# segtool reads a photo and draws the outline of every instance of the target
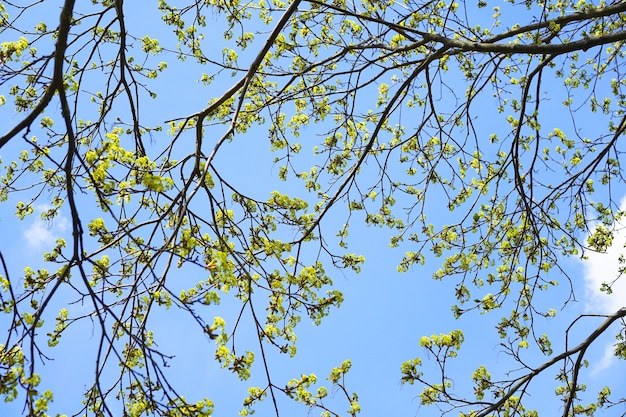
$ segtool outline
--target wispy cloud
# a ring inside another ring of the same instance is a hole
[[[64,236],[69,228],[69,222],[67,218],[61,215],[60,215],[51,222],[47,222],[43,220],[38,216],[34,219],[28,228],[24,232],[24,237],[29,248],[32,249],[51,249],[57,239]],[[49,209],[49,206],[37,206],[37,212],[41,213]]]
[[[604,351],[602,357],[598,360],[595,361],[591,368],[590,372],[591,376],[596,377],[602,377],[606,375],[605,371],[607,370],[617,362],[617,360],[614,354],[615,350],[613,344],[608,344],[604,347]]]

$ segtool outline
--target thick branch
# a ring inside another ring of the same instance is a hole
[[[626,3],[622,2],[611,6],[586,9],[582,11],[563,16],[557,17],[557,18],[519,27],[519,28],[510,30],[494,37],[488,41],[492,43],[524,33],[528,33],[540,29],[548,28],[551,25],[562,26],[568,23],[578,21],[590,21],[602,17],[614,15],[618,15],[620,13],[626,12]]]
[[[452,39],[439,35],[420,31],[420,35],[429,40],[440,43],[451,49],[455,49],[463,51],[483,53],[524,54],[547,55],[558,55],[582,50],[585,51],[593,47],[626,40],[626,31],[620,31],[601,36],[590,36],[580,40],[567,43],[555,44],[515,44],[513,43],[505,44],[486,42],[476,42],[457,39]]]

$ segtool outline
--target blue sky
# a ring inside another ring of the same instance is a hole
[[[400,364],[406,360],[419,356],[426,362],[429,356],[419,345],[419,337],[462,329],[467,340],[454,364],[454,386],[460,391],[469,389],[469,375],[480,365],[486,364],[496,380],[509,370],[511,362],[501,351],[493,327],[500,317],[497,311],[486,316],[472,313],[455,321],[450,310],[453,303],[452,285],[432,280],[431,275],[439,266],[438,259],[428,259],[425,267],[415,268],[404,274],[397,273],[396,268],[408,244],[394,250],[388,247],[389,230],[360,227],[354,218],[349,251],[365,255],[366,263],[361,274],[330,270],[336,287],[344,293],[346,302],[318,327],[304,320],[298,327],[298,353],[294,359],[270,353],[269,360],[273,377],[280,384],[300,375],[314,373],[323,384],[331,369],[349,358],[354,365],[346,380],[347,389],[359,393],[362,416],[437,416],[441,413],[434,407],[419,407],[419,386],[400,386]],[[214,360],[214,343],[195,331],[186,317],[171,311],[160,311],[153,317],[158,346],[175,355],[168,370],[173,381],[178,381],[185,396],[192,400],[208,397],[216,402],[216,417],[237,415],[248,385],[264,385],[259,355],[251,382],[241,383],[227,371],[221,370]],[[60,344],[49,352],[56,358],[42,367],[42,388],[53,390],[56,398],[49,413],[73,414],[83,389],[93,375],[93,348],[98,340],[88,319],[64,335]],[[615,294],[609,298],[597,292],[600,282],[617,271],[618,252],[626,238],[621,234],[608,254],[589,254],[589,260],[583,263],[573,259],[562,259],[562,266],[573,274],[578,302],[569,304],[554,321],[536,324],[551,334],[564,334],[570,322],[580,314],[608,314],[623,306],[626,289],[622,281],[615,289]],[[287,193],[296,192],[293,182],[277,181],[278,165],[273,164],[265,129],[256,128],[226,145],[215,162],[221,173],[235,185],[260,198],[265,198],[275,189]],[[203,69],[157,55],[153,61],[168,60],[168,68],[154,86],[158,101],[144,101],[142,111],[150,122],[162,123],[163,119],[191,114],[204,106],[211,97],[217,96],[234,82],[226,76],[207,89],[195,82]],[[0,235],[13,237],[0,242],[0,249],[10,264],[12,279],[16,279],[27,264],[35,269],[44,266],[41,256],[59,236],[69,240],[71,230],[67,212],[49,225],[32,216],[20,222],[13,217],[15,199],[0,205]],[[610,385],[617,396],[624,396],[626,388],[622,375],[626,367],[606,353],[616,329],[590,350],[589,386],[595,388]],[[163,28],[151,20],[158,17],[146,8],[127,6],[127,18],[136,33],[148,33],[155,38],[164,38]],[[551,416],[559,405],[552,393],[556,385],[551,372],[531,389],[533,406]],[[226,297],[220,306],[207,309],[207,322],[214,314],[225,318],[228,325],[235,321],[238,305]],[[570,347],[601,322],[602,318],[590,317],[578,322],[571,332]],[[181,287],[192,286],[199,278],[199,271],[182,269],[176,277]],[[559,308],[568,295],[567,285],[561,285],[545,302]],[[256,336],[243,332],[238,335],[239,349],[257,349]],[[346,216],[338,210],[325,223],[329,231],[337,230]],[[13,404],[0,404],[0,416],[21,415],[18,401]],[[86,197],[80,204],[83,222],[97,214]],[[309,415],[306,408],[284,403],[283,415]],[[12,159],[12,153],[21,148],[18,142],[0,150],[3,164]],[[220,16],[210,16],[211,37],[221,38]],[[8,105],[0,109],[0,119],[13,123],[19,119]],[[147,151],[156,152],[168,138],[157,135]],[[257,409],[260,416],[272,415],[271,401],[267,400]],[[433,204],[432,213],[442,212],[434,221],[446,223],[448,212]],[[556,335],[553,340],[554,353],[560,353],[566,346]],[[88,307],[77,303],[67,307],[74,314],[88,311]],[[48,2],[51,20],[56,19],[57,5]],[[577,121],[591,129],[597,121],[590,119]],[[546,359],[534,356],[527,359],[532,366]],[[337,392],[334,398],[345,410],[348,406]],[[210,47],[221,50],[221,44],[211,38]],[[562,116],[555,113],[549,116],[556,125]],[[491,120],[476,123],[486,130]],[[46,114],[58,117],[58,112],[51,107]],[[60,297],[51,312],[63,306]],[[597,415],[614,416],[615,409]],[[250,326],[250,317],[244,317],[243,325]],[[6,327],[6,318],[0,317],[0,326]],[[46,207],[42,201],[35,209],[42,210]],[[303,141],[312,133],[304,130]],[[258,34],[261,44],[265,34]],[[249,58],[242,54],[242,64]],[[435,364],[425,363],[426,370]]]

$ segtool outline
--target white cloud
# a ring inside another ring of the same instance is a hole
[[[39,249],[50,250],[54,245],[56,240],[64,235],[69,228],[69,222],[66,217],[60,215],[51,222],[45,222],[38,216],[24,232],[24,237],[29,248],[34,249]],[[41,213],[49,209],[49,206],[37,206],[37,212]]]
[[[626,256],[626,220],[615,225],[614,238],[612,246],[608,248],[605,253],[587,252],[587,259],[582,262],[583,279],[585,283],[584,306],[586,312],[590,314],[613,314],[626,305],[626,276],[620,277],[612,286],[613,293],[609,295],[599,290],[603,283],[611,284],[618,276],[620,267],[626,267],[626,265],[620,265],[619,261],[620,255]],[[593,366],[591,370],[591,376],[601,376],[603,371],[614,365],[615,361],[613,342],[608,342],[601,357],[593,361]],[[626,211],[626,197],[621,200],[620,209]]]
[[[604,351],[602,357],[594,363],[591,369],[590,373],[592,377],[601,377],[605,375],[605,371],[611,367],[617,360],[614,354],[615,350],[613,344],[608,344],[604,347]]]
[[[585,310],[590,313],[599,314],[611,314],[625,306],[626,294],[626,276],[620,278],[612,287],[613,292],[610,296],[600,290],[603,283],[610,283],[618,277],[618,271],[620,267],[626,267],[626,265],[620,265],[619,261],[620,255],[626,256],[626,222],[622,221],[621,223],[616,224],[613,243],[605,253],[589,252],[586,253],[588,259],[583,261],[583,276],[585,283]],[[626,197],[621,200],[620,210],[626,210]]]

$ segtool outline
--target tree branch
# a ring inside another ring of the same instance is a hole
[[[8,132],[4,136],[0,137],[0,149],[22,130],[29,127],[33,122],[44,110],[48,105],[56,92],[63,88],[63,68],[68,36],[71,27],[73,11],[75,0],[66,0],[61,13],[55,52],[54,55],[54,70],[51,82],[47,87],[43,97],[28,115],[27,117],[17,124]]]
[[[558,355],[518,380],[498,402],[493,404],[479,413],[476,417],[484,417],[503,406],[506,401],[517,392],[520,388],[542,372],[557,363],[580,352],[584,352],[587,348],[617,320],[626,316],[626,308],[625,306],[612,315],[608,316],[606,320],[597,328],[582,342],[577,346]]]

